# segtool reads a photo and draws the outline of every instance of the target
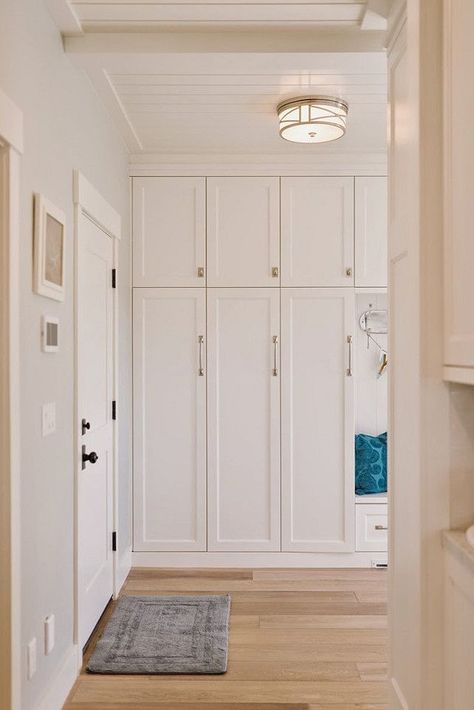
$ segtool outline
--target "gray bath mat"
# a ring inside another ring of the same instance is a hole
[[[219,674],[227,671],[228,639],[228,625],[230,606],[230,596],[171,596],[167,597],[145,596],[127,596],[120,599],[92,655],[87,668],[90,672],[108,674]]]

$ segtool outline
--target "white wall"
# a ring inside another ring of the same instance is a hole
[[[122,550],[129,546],[130,414],[131,409],[130,360],[129,232],[127,158],[123,144],[86,77],[72,65],[63,51],[61,38],[41,0],[3,0],[0,4],[0,86],[25,114],[25,150],[22,162],[21,269],[21,554],[22,662],[23,710],[35,707],[52,682],[73,644],[73,226],[72,183],[73,168],[80,169],[122,216],[124,229],[120,250],[119,294],[121,314],[120,371],[121,396],[120,419],[120,460],[121,498],[119,544]],[[32,294],[32,198],[35,191],[43,193],[67,214],[66,299],[63,304]],[[57,315],[61,322],[61,349],[55,356],[40,351],[40,319],[42,314]],[[56,401],[57,432],[46,439],[41,436],[41,404]],[[47,658],[43,653],[43,618],[52,612],[56,617],[56,647]],[[38,642],[38,671],[31,681],[26,681],[26,642],[34,636]]]

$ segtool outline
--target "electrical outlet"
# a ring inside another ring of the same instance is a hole
[[[53,433],[56,429],[56,408],[55,401],[51,403],[47,403],[42,406],[42,433],[43,437],[47,436]]]
[[[54,647],[55,643],[55,618],[53,614],[47,616],[44,622],[44,651],[45,655],[49,655],[52,651]]]
[[[36,638],[34,638],[27,644],[27,677],[30,681],[36,672],[37,666],[37,649]]]

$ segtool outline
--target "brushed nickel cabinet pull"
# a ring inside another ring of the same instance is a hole
[[[204,278],[204,267],[198,267],[197,272],[198,277],[202,278],[203,276]]]
[[[272,277],[277,278],[279,275],[279,268],[277,267],[272,267]]]
[[[388,527],[380,524],[376,524],[378,525],[375,525],[375,530],[380,531],[387,531],[388,529]]]
[[[278,345],[278,336],[273,336],[274,353],[273,372],[272,371],[273,376],[278,376],[278,357],[277,353]]]
[[[205,336],[201,335],[198,337],[199,347],[199,368],[198,372],[199,376],[204,376],[203,361],[203,349],[204,337]]]
[[[353,372],[352,351],[353,337],[353,336],[348,334],[347,338],[348,350],[348,367],[346,371],[347,376],[350,377],[352,376]]]

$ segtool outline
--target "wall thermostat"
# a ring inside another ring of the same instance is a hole
[[[44,352],[57,352],[59,348],[59,319],[51,316],[43,316],[42,321],[42,348]]]

